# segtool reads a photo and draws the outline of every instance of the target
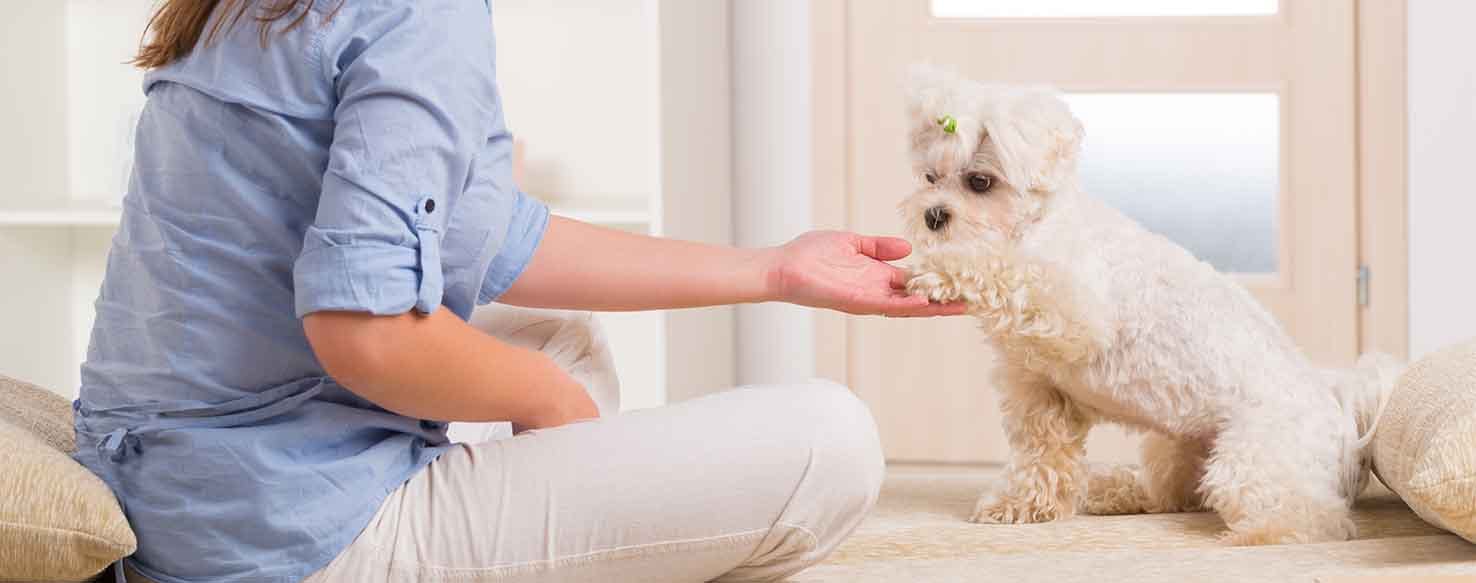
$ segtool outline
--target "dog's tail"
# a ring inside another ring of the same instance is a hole
[[[1371,445],[1376,434],[1379,423],[1398,377],[1403,371],[1404,365],[1389,355],[1371,353],[1361,357],[1354,369],[1338,371],[1333,394],[1349,420],[1350,430],[1341,441],[1343,464],[1341,492],[1350,504],[1367,485],[1371,471],[1376,474]]]
[[[1347,371],[1335,389],[1335,395],[1344,411],[1351,415],[1358,435],[1356,448],[1361,451],[1366,448],[1373,439],[1389,397],[1399,376],[1405,370],[1405,365],[1393,357],[1382,353],[1369,353],[1362,356],[1353,370]]]

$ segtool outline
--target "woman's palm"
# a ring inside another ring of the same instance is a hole
[[[957,304],[932,304],[924,297],[910,296],[904,291],[909,272],[885,262],[905,258],[912,250],[905,240],[888,237],[866,237],[847,232],[817,231],[804,234],[780,248],[773,278],[778,297],[791,303],[863,315],[875,314],[896,317],[954,315],[964,313],[964,306]]]

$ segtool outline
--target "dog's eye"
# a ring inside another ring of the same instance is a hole
[[[982,174],[973,174],[967,177],[967,182],[970,189],[977,193],[985,193],[992,187],[992,177]]]
[[[931,172],[927,172],[924,177],[928,183],[934,184],[938,181],[938,176]]]

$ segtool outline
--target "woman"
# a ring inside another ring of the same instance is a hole
[[[904,241],[833,232],[809,233],[777,249],[741,250],[626,234],[555,217],[510,181],[510,145],[495,84],[489,6],[481,0],[358,0],[329,5],[311,0],[164,0],[137,62],[149,70],[133,177],[109,261],[76,410],[80,461],[107,481],[122,501],[140,542],[128,570],[153,581],[672,581],[776,579],[814,564],[848,535],[875,499],[882,469],[874,426],[865,408],[843,388],[819,383],[731,391],[665,408],[591,421],[599,413],[585,388],[545,355],[501,341],[467,324],[475,306],[489,303],[594,310],[643,310],[778,300],[869,315],[914,316],[958,313],[897,291],[905,274],[884,262],[909,254]],[[512,421],[520,436],[474,446],[448,444],[447,421]]]

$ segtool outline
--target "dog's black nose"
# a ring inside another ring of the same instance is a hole
[[[925,213],[925,223],[928,228],[935,231],[944,227],[950,219],[951,215],[950,211],[945,206],[935,206],[928,209]]]

